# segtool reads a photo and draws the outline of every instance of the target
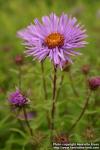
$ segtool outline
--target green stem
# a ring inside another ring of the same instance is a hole
[[[23,108],[23,112],[25,119],[26,124],[29,130],[31,137],[33,137],[33,131],[31,127],[30,126],[27,116],[26,108],[24,106]]]
[[[87,94],[88,88],[88,75],[84,75],[85,80],[84,78],[85,81],[86,91]]]
[[[19,108],[16,113],[16,110],[13,111],[14,115],[15,113],[15,118],[16,118],[22,130],[25,129],[21,121],[18,116],[19,116],[20,110]]]
[[[42,78],[43,85],[44,95],[44,99],[47,100],[48,96],[47,95],[47,91],[46,82],[44,70],[44,62],[41,62],[41,66]],[[48,124],[49,129],[50,127],[50,122],[49,111],[47,109],[46,114],[46,116]]]
[[[56,88],[57,74],[57,69],[55,65],[54,68],[54,72],[53,85],[53,90],[52,99],[52,103],[51,116],[51,144],[53,141],[53,133],[55,128],[54,124],[55,126],[54,120],[55,122],[55,118],[56,104]]]
[[[44,97],[46,101],[47,99],[47,92],[46,83],[44,70],[44,66],[43,62],[41,62],[41,66],[42,76],[43,85],[44,93]]]
[[[73,128],[75,128],[83,116],[87,108],[91,94],[91,93],[90,89],[87,94],[84,106],[80,114],[75,122],[71,127],[69,130],[69,134],[71,130],[72,131]]]
[[[56,100],[57,100],[60,94],[60,93],[62,86],[64,78],[64,74],[62,74],[61,77],[58,90],[57,89]]]
[[[70,69],[69,71],[68,74],[69,72],[69,77],[71,85],[73,92],[75,95],[75,96],[79,97],[79,96],[78,92],[77,92],[73,82],[73,79],[72,74]]]
[[[21,91],[22,81],[22,74],[21,65],[17,66],[19,67],[19,72],[18,76],[19,82],[19,88]]]

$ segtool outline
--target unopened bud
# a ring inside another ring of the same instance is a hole
[[[90,70],[90,66],[87,64],[85,65],[83,65],[82,68],[82,73],[86,75],[88,74]]]
[[[63,66],[63,71],[68,72],[70,71],[71,65],[68,61],[66,61]]]
[[[100,76],[96,77],[90,77],[92,78],[88,79],[89,87],[91,90],[97,90],[100,86]]]
[[[15,63],[18,65],[22,65],[24,60],[23,61],[23,56],[21,55],[16,55],[15,59]]]

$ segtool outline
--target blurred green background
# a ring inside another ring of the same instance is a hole
[[[73,94],[73,92],[70,86],[70,82],[67,74],[65,74],[65,78],[62,89],[57,105],[56,128],[59,133],[63,132],[66,133],[70,126],[74,122],[81,110],[84,102],[85,94],[84,76],[81,71],[81,67],[85,64],[89,64],[91,69],[89,76],[100,75],[100,0],[0,0],[0,150],[24,150],[31,149],[30,144],[30,140],[28,134],[22,129],[10,110],[9,105],[7,101],[7,96],[9,92],[15,89],[15,87],[18,87],[18,78],[19,68],[16,64],[15,59],[16,55],[24,55],[24,46],[21,45],[21,41],[17,38],[16,34],[18,30],[23,28],[33,22],[34,18],[39,18],[52,12],[54,12],[59,15],[63,12],[70,14],[78,19],[78,21],[85,25],[85,27],[89,36],[87,40],[90,43],[84,48],[79,50],[84,54],[76,59],[75,57],[75,62],[72,67],[72,72],[74,79],[74,83],[78,92],[79,92],[80,97],[76,98]],[[49,139],[47,138],[42,139],[42,137],[48,136],[48,130],[45,117],[45,111],[46,109],[50,110],[50,106],[51,102],[50,100],[51,90],[51,81],[50,76],[52,73],[50,62],[47,60],[45,64],[45,70],[47,82],[48,96],[49,98],[47,103],[44,102],[43,95],[43,91],[42,86],[40,65],[37,61],[33,62],[32,58],[28,58],[24,57],[24,63],[22,66],[22,87],[24,91],[27,91],[29,97],[32,101],[29,110],[36,111],[37,115],[33,117],[33,121],[30,122],[34,131],[36,137],[34,141],[36,146],[34,149],[43,150],[48,150]],[[77,126],[73,131],[70,136],[70,142],[88,142],[86,141],[99,142],[100,140],[100,123],[99,119],[100,111],[100,92],[97,91],[96,93],[92,95],[89,107],[87,112],[83,118]],[[59,75],[57,84],[59,85],[61,74],[59,70],[58,75]],[[24,124],[24,121],[21,122]]]

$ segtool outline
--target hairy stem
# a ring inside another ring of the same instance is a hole
[[[62,74],[61,77],[58,89],[57,88],[56,100],[57,100],[60,94],[60,93],[62,86],[64,78],[64,74]]]
[[[69,134],[71,130],[76,127],[79,122],[83,116],[87,108],[91,94],[91,93],[90,89],[87,94],[84,106],[80,114],[73,125],[71,127],[69,130]]]
[[[71,85],[73,92],[75,95],[76,96],[78,97],[79,96],[78,92],[77,92],[73,82],[73,78],[72,75],[71,70],[67,73],[69,73],[69,77]]]
[[[33,132],[31,127],[30,126],[27,116],[26,108],[24,107],[23,106],[23,111],[25,119],[26,124],[29,130],[31,137],[33,137]]]
[[[15,117],[17,120],[22,130],[24,129],[25,130],[24,126],[22,122],[19,118],[20,109],[17,110],[13,109],[12,110],[12,106],[11,109],[12,113],[16,116]]]
[[[86,94],[88,91],[88,75],[84,75],[85,84],[86,88]]]
[[[17,66],[19,67],[19,72],[18,76],[19,82],[19,88],[21,91],[22,81],[22,74],[21,65]]]
[[[57,69],[55,65],[54,67],[54,71],[53,84],[52,98],[52,103],[51,116],[51,144],[53,141],[53,133],[55,128],[54,124],[55,126],[54,120],[55,122],[55,118],[56,104],[56,88],[57,74]]]
[[[43,62],[41,62],[41,66],[42,76],[43,85],[44,93],[44,97],[46,101],[47,99],[47,92],[46,83],[44,70],[44,66]]]
[[[47,91],[46,82],[44,70],[44,62],[41,62],[41,66],[42,78],[43,85],[44,95],[44,99],[47,100],[48,96],[47,95]],[[49,129],[50,127],[50,122],[49,111],[47,109],[46,114],[46,116],[48,124]]]

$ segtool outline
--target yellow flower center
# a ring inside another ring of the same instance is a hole
[[[53,33],[49,35],[48,35],[45,40],[45,44],[49,47],[47,48],[55,48],[56,46],[59,47],[63,45],[64,43],[64,36],[62,34],[58,33]]]

